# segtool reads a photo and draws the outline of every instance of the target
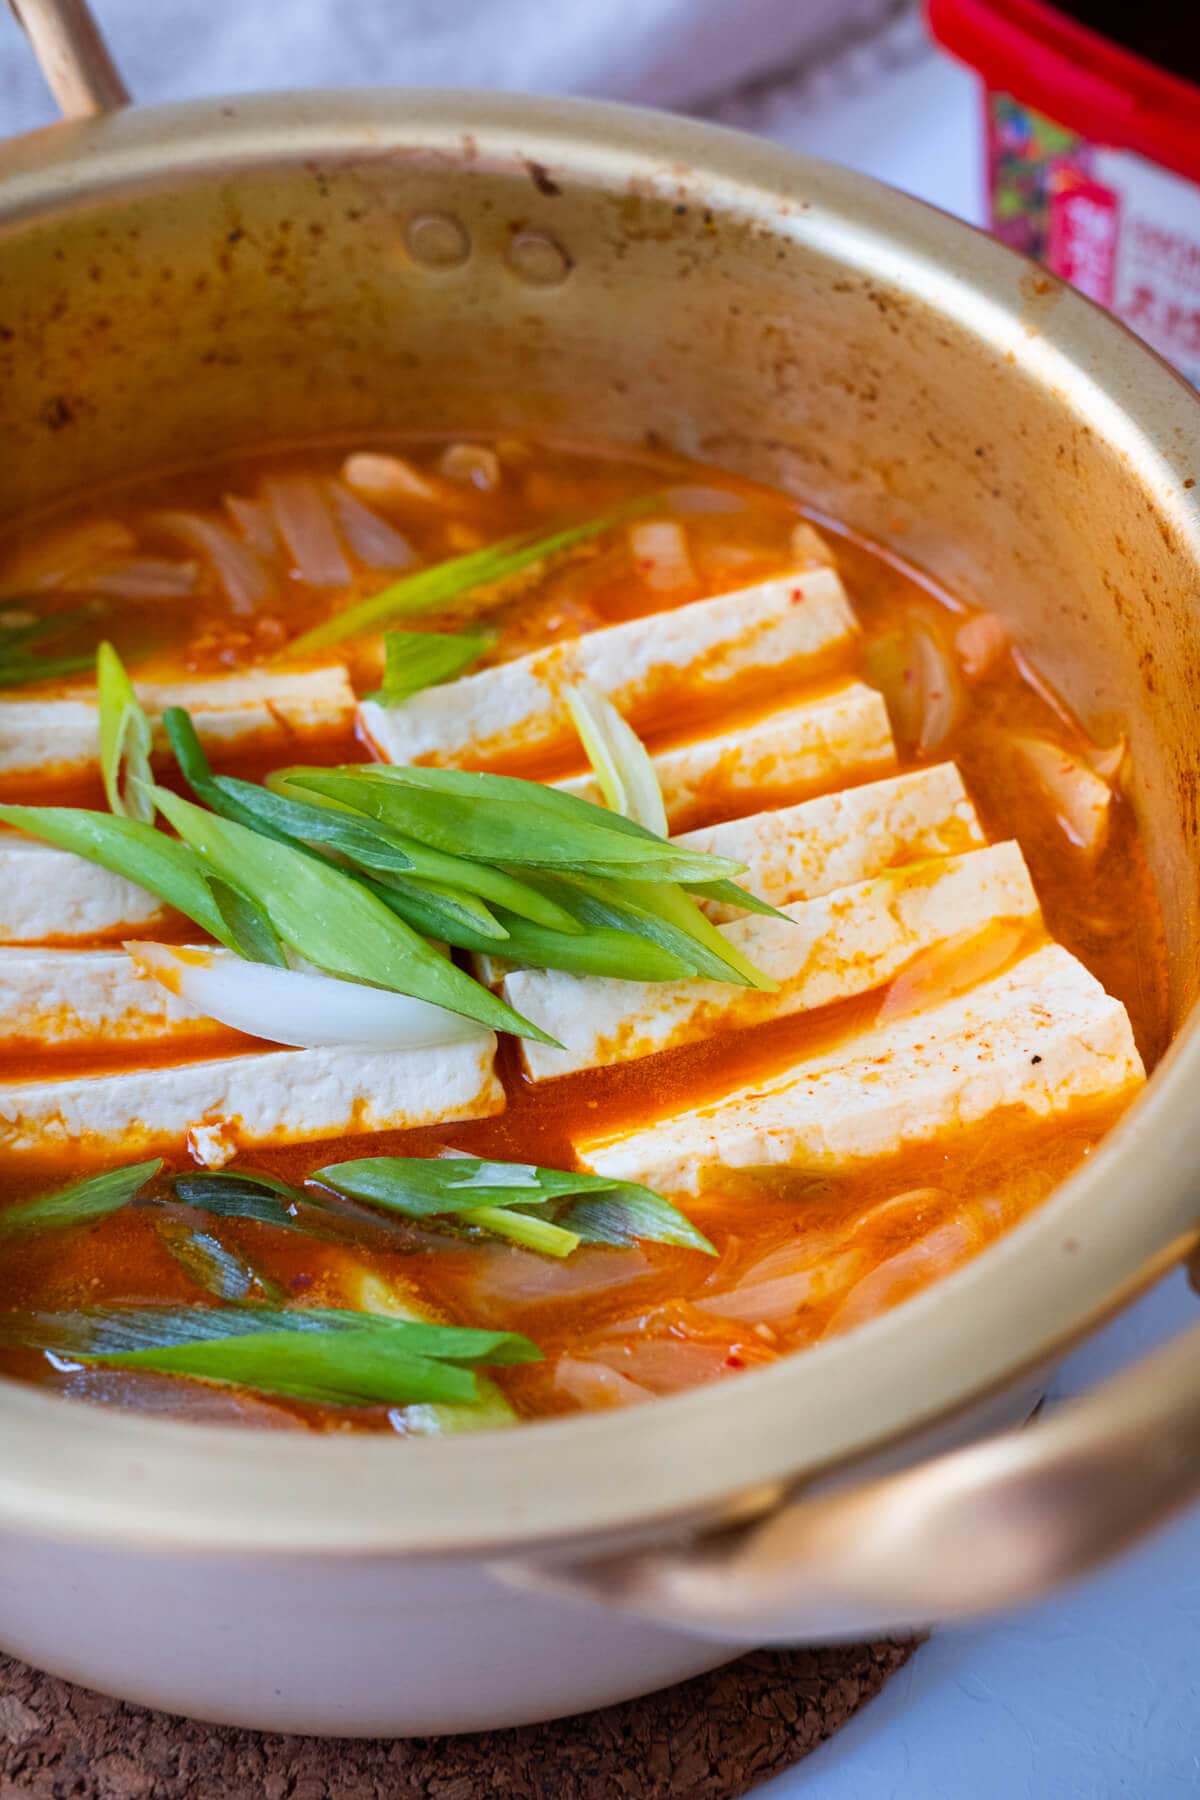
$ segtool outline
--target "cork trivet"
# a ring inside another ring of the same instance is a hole
[[[886,1641],[864,1646],[754,1653],[733,1664],[643,1699],[549,1724],[472,1736],[400,1740],[325,1740],[209,1727],[105,1698],[0,1656],[0,1800],[241,1800],[697,1800],[734,1800],[808,1754],[843,1725],[911,1655],[912,1642]]]

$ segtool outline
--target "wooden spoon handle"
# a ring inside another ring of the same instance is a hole
[[[9,0],[10,6],[29,39],[40,68],[65,119],[89,118],[128,105],[131,97],[115,65],[86,0]]]

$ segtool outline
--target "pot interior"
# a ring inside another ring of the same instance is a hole
[[[894,197],[871,184],[744,145],[734,176],[679,161],[678,126],[629,114],[629,148],[595,111],[541,105],[537,127],[522,128],[519,105],[490,103],[493,126],[433,97],[355,97],[342,103],[284,101],[138,114],[38,134],[0,157],[8,204],[0,203],[0,518],[139,472],[275,443],[390,432],[520,428],[680,450],[783,486],[1010,620],[1036,663],[1100,742],[1127,730],[1168,933],[1176,1021],[1195,997],[1200,886],[1197,828],[1200,542],[1196,405],[1159,369],[1123,335],[1053,280],[923,207],[906,206],[903,241],[893,235]]]
[[[965,600],[998,611],[1097,742],[1125,735],[1168,939],[1173,1023],[1183,1022],[1200,980],[1197,693],[1200,689],[1200,408],[1167,368],[1078,296],[965,227],[857,178],[709,131],[606,109],[449,96],[374,95],[202,105],[53,128],[0,154],[0,522],[137,475],[269,447],[390,434],[518,430],[684,452],[776,485],[925,570]],[[1077,1314],[1112,1289],[1117,1250],[1074,1301]],[[1171,1235],[1165,1201],[1161,1223],[1143,1235],[1156,1248]],[[913,1393],[940,1359],[931,1339]],[[856,1345],[836,1348],[852,1384]],[[994,1343],[989,1370],[1021,1350]],[[902,1423],[882,1390],[876,1412]]]

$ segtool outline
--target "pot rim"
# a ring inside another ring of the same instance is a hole
[[[873,1323],[736,1381],[628,1410],[435,1441],[261,1433],[113,1413],[0,1379],[0,1530],[200,1552],[414,1556],[499,1554],[744,1512],[774,1502],[786,1486],[844,1466],[933,1424],[1053,1357],[1172,1261],[1200,1234],[1189,1174],[1199,1147],[1200,1031],[1189,1021],[1135,1105],[1084,1166],[1040,1208],[965,1268]],[[937,311],[1018,362],[1131,463],[1200,569],[1200,487],[1186,487],[1200,458],[1200,399],[1153,352],[1090,302],[969,226],[870,179],[739,134],[621,105],[456,91],[378,89],[202,101],[55,125],[0,148],[0,230],[126,194],[259,167],[407,155],[445,165],[522,167],[617,192],[669,193],[790,238]]]

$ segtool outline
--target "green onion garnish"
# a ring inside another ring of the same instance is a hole
[[[276,841],[198,807],[167,790],[154,789],[157,808],[216,875],[243,894],[265,915],[274,931],[298,955],[329,974],[382,987],[436,1004],[489,1027],[549,1041],[545,1034],[461,970],[387,908],[363,884],[304,851]]]
[[[60,1314],[10,1312],[0,1315],[0,1340],[84,1363],[181,1375],[326,1404],[473,1403],[480,1389],[470,1366],[515,1364],[541,1360],[538,1348],[522,1335],[397,1320],[334,1309],[297,1310],[247,1306],[186,1308],[113,1306]]]
[[[155,811],[150,797],[152,729],[119,656],[107,640],[100,645],[95,656],[99,712],[99,757],[101,774],[110,809],[116,815],[151,823]]]
[[[381,688],[367,697],[386,706],[398,705],[419,691],[454,680],[492,648],[498,635],[493,628],[471,632],[449,633],[392,631],[384,635],[385,671]]]
[[[16,1233],[69,1227],[103,1218],[127,1205],[162,1168],[161,1159],[153,1159],[83,1179],[45,1195],[0,1209],[0,1236]]]
[[[653,497],[643,497],[624,504],[592,520],[538,538],[527,531],[405,576],[376,594],[340,612],[290,643],[280,655],[289,659],[382,628],[394,620],[442,611],[471,596],[487,605],[494,587],[549,557],[560,554],[657,505]]]
[[[470,1219],[482,1209],[498,1212],[508,1209],[549,1208],[550,1223],[583,1241],[619,1245],[641,1239],[692,1248],[714,1255],[713,1246],[676,1207],[648,1187],[591,1174],[456,1155],[431,1158],[375,1157],[338,1163],[316,1170],[310,1179],[352,1198],[418,1219],[451,1214]],[[517,1236],[510,1226],[505,1235]]]

